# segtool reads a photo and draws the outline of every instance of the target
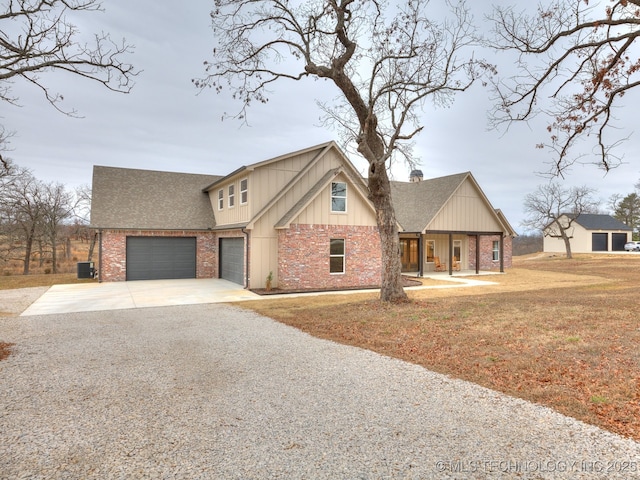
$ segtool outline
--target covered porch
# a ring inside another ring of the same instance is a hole
[[[400,250],[403,274],[421,276],[427,276],[432,274],[465,275],[479,275],[481,271],[504,273],[505,263],[505,239],[507,238],[503,232],[458,232],[426,231],[411,233],[403,232],[400,236]]]

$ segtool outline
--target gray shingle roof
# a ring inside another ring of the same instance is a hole
[[[631,231],[632,228],[611,216],[602,214],[579,214],[575,221],[587,230],[616,230]]]
[[[91,226],[98,228],[147,229],[179,229],[196,230],[215,227],[215,218],[208,195],[201,190],[217,180],[219,176],[153,171],[99,166],[94,166],[93,176],[91,216]]]
[[[392,199],[398,221],[406,232],[421,232],[432,220],[469,174],[469,172],[432,179],[427,179],[420,182],[391,182]]]

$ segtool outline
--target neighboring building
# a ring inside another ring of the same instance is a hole
[[[163,278],[224,278],[249,288],[264,288],[269,277],[273,287],[285,290],[379,286],[381,279],[380,242],[374,209],[367,196],[366,182],[334,141],[240,168],[225,177],[94,166],[91,225],[99,231],[99,280],[115,281]],[[433,269],[435,255],[451,268],[485,270],[511,266],[511,240],[515,233],[501,213],[493,208],[470,173],[423,181],[419,171],[414,173],[412,182],[392,184],[394,202],[401,232],[403,270],[420,273]]]
[[[569,226],[567,233],[570,239],[572,253],[585,253],[615,251],[624,251],[624,244],[632,239],[632,228],[609,215],[595,214],[581,214],[577,216],[569,214],[564,214],[558,219],[565,226]],[[543,230],[544,237],[543,244],[544,252],[555,253],[566,253],[565,241],[558,237],[557,226],[553,224]]]

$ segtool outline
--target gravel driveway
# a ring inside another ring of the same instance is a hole
[[[215,304],[25,317],[0,317],[0,339],[16,343],[14,354],[0,363],[0,478],[87,478],[272,479],[589,478],[639,478],[640,445],[529,403],[364,350],[320,340],[256,314],[227,305]]]

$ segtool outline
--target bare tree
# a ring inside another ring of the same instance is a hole
[[[41,232],[43,218],[42,185],[31,173],[27,168],[14,167],[13,181],[9,184],[5,185],[0,194],[1,213],[0,234],[5,239],[2,243],[3,249],[3,260],[21,260],[23,264],[23,275],[29,274],[33,246]]]
[[[133,66],[122,61],[122,57],[131,51],[131,47],[124,41],[117,43],[104,33],[94,35],[91,44],[80,39],[77,27],[68,20],[67,15],[102,10],[99,0],[6,0],[0,7],[0,100],[16,105],[19,99],[13,94],[12,87],[16,80],[22,80],[40,90],[48,102],[65,114],[76,114],[71,110],[62,110],[60,103],[63,99],[63,94],[49,90],[38,74],[49,71],[65,72],[97,82],[111,90],[126,93],[132,88],[132,77],[136,75]],[[6,143],[6,136],[0,135],[0,143]]]
[[[43,186],[44,193],[42,197],[43,221],[43,229],[44,235],[51,248],[52,270],[53,274],[58,273],[58,262],[57,253],[59,232],[63,222],[69,219],[73,216],[74,206],[73,195],[65,189],[64,185],[60,183],[51,183]]]
[[[565,245],[567,258],[572,258],[571,245],[572,230],[573,224],[578,216],[585,213],[592,213],[597,210],[598,203],[593,196],[596,191],[586,186],[565,188],[559,182],[550,182],[550,183],[538,186],[536,191],[525,196],[524,209],[527,216],[522,225],[528,228],[541,230],[544,236],[562,239]]]
[[[465,91],[479,76],[486,65],[473,59],[471,51],[466,58],[463,51],[475,43],[475,35],[468,12],[462,3],[450,8],[451,18],[438,23],[430,18],[447,16],[440,11],[427,15],[428,1],[397,2],[392,5],[382,1],[328,0],[309,0],[295,5],[281,0],[216,0],[215,9],[210,15],[217,44],[213,52],[213,60],[207,63],[207,77],[194,81],[199,88],[210,87],[221,93],[227,87],[242,106],[236,117],[246,121],[247,108],[255,101],[267,103],[269,85],[277,81],[310,78],[325,80],[337,88],[339,95],[335,105],[322,105],[328,119],[341,130],[344,143],[352,142],[368,163],[368,194],[376,210],[382,248],[382,277],[381,300],[386,301],[403,301],[407,298],[402,286],[398,233],[387,168],[392,158],[397,155],[411,161],[411,141],[422,129],[419,114],[428,100],[435,106],[449,105],[455,93]]]
[[[528,15],[512,6],[496,8],[493,17],[496,48],[514,52],[518,74],[496,84],[498,97],[493,119],[495,125],[517,121],[528,121],[541,112],[550,118],[547,128],[550,138],[549,143],[539,143],[538,148],[550,148],[554,153],[551,173],[562,175],[574,162],[584,160],[585,154],[577,144],[578,139],[594,139],[595,164],[607,171],[620,163],[622,159],[613,150],[623,140],[615,129],[614,109],[622,104],[622,97],[640,84],[640,62],[636,42],[640,34],[640,0],[614,0],[592,4],[587,0],[551,0],[538,5],[536,13]]]

